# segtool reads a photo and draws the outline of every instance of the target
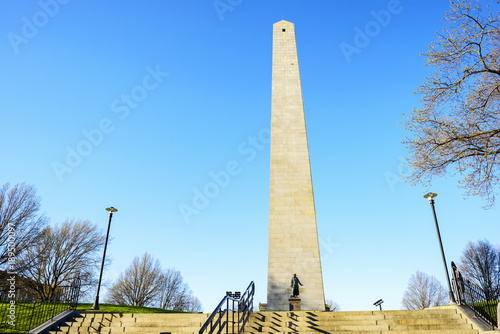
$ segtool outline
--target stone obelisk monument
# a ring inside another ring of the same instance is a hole
[[[304,286],[300,286],[301,310],[324,310],[325,306],[321,264],[312,183],[307,137],[304,112],[294,24],[283,20],[274,24],[273,29],[272,101],[271,135],[269,233],[267,311],[289,310],[289,299],[292,293],[291,280],[295,273]]]

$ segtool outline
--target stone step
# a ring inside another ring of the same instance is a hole
[[[329,326],[333,325],[338,326],[352,326],[385,325],[436,325],[459,324],[467,324],[466,319],[449,319],[445,318],[439,319],[409,319],[387,320],[383,320],[367,319],[363,320],[337,320],[339,319],[329,320],[323,319],[316,321],[309,321],[303,320],[295,321],[291,320],[283,321],[267,321],[263,322],[254,320],[250,322],[254,327],[270,327],[274,326],[281,327],[288,327],[291,323],[295,326]]]
[[[456,313],[448,313],[450,314],[442,313],[435,314],[429,313],[416,313],[411,316],[398,314],[387,314],[383,316],[383,319],[387,320],[408,319],[461,319],[462,317],[460,314]],[[380,315],[373,315],[374,317],[378,317]]]
[[[127,314],[119,315],[121,314],[87,315],[78,317],[71,321],[66,322],[65,325],[69,327],[78,327],[85,326],[92,327],[99,326],[118,327],[129,326],[137,324],[140,326],[151,326],[152,323],[157,323],[175,325],[188,325],[201,327],[208,317],[207,314],[195,314],[155,314],[143,315],[145,314],[137,315]]]
[[[211,314],[203,313],[156,313],[158,314],[150,313],[144,313],[142,314],[130,314],[131,319],[132,318],[142,319],[149,318],[174,318],[183,319],[187,318],[200,319],[204,319],[206,320],[210,315]],[[124,318],[128,316],[128,314],[123,314]]]
[[[93,327],[97,326],[106,327],[126,327],[130,326],[143,327],[151,327],[168,325],[183,326],[196,326],[200,327],[205,323],[200,321],[194,321],[188,320],[184,321],[176,319],[169,320],[165,319],[160,319],[157,321],[151,321],[151,319],[147,319],[150,321],[116,321],[110,322],[106,321],[102,322],[84,322],[76,323],[68,322],[66,325],[69,327]]]
[[[275,334],[288,333],[305,333],[326,334],[330,333],[339,334],[345,333],[354,334],[438,334],[478,334],[478,330],[474,329],[470,322],[454,309],[448,308],[441,309],[430,309],[414,311],[401,310],[387,311],[328,312],[310,311],[278,312],[254,312],[251,316],[250,321],[245,329],[244,333],[271,333]]]
[[[200,328],[200,327],[173,326],[172,326],[165,326],[161,327],[116,327],[114,328],[110,327],[106,327],[99,329],[89,329],[87,330],[79,328],[66,328],[62,327],[56,332],[52,332],[50,333],[63,334],[61,333],[69,334],[86,333],[84,334],[99,333],[155,333],[166,332],[187,334],[188,333],[198,333]]]
[[[454,318],[458,319],[462,317],[454,310],[454,312],[437,313],[423,312],[416,312],[408,314],[400,311],[387,313],[377,313],[359,314],[362,312],[352,312],[352,315],[348,312],[337,314],[340,312],[325,312],[322,314],[311,314],[307,313],[301,314],[294,313],[293,315],[287,314],[275,314],[277,313],[270,314],[254,313],[251,315],[254,319],[259,320],[272,319],[276,321],[285,320],[295,320],[306,319],[309,321],[314,321],[330,319],[356,320],[371,319],[377,320],[394,319],[447,319]]]
[[[467,320],[463,318],[451,318],[453,319],[447,318],[420,318],[416,319],[392,319],[376,320],[376,324],[383,324],[406,325],[413,325],[428,324],[432,325],[437,324],[468,324]]]
[[[259,329],[252,326],[244,329],[245,331],[260,332],[285,332],[289,333],[298,332],[316,331],[318,333],[334,331],[351,331],[349,332],[357,331],[355,332],[364,331],[376,331],[389,330],[389,326],[382,326],[370,325],[362,326],[350,325],[345,326],[292,326],[288,327],[268,326],[262,327],[259,331]]]
[[[279,334],[283,333],[328,334],[470,334],[478,334],[469,321],[454,309],[434,309],[430,310],[410,311],[399,310],[391,311],[322,312],[318,311],[278,312],[255,312],[251,314],[250,320],[245,329],[244,333],[266,333]],[[124,333],[133,333],[158,334],[162,332],[170,332],[174,334],[197,334],[201,327],[208,318],[210,314],[188,314],[184,313],[150,314],[86,313],[51,334],[86,334],[103,333],[107,334]],[[229,317],[231,322],[232,316],[230,313]],[[232,329],[232,322],[228,327]]]
[[[297,318],[293,319],[289,318],[267,318],[251,317],[250,322],[258,324],[267,323],[283,324],[291,321],[293,322],[314,324],[339,323],[364,323],[368,324],[387,323],[397,323],[395,324],[414,323],[416,324],[421,323],[465,323],[468,321],[459,315],[455,316],[443,317],[431,317],[425,318],[421,317],[417,318],[408,318],[402,317],[392,318],[381,318],[376,316],[366,317],[353,317],[331,318],[324,317],[312,319],[306,318]]]
[[[293,315],[304,316],[322,316],[329,315],[337,317],[348,316],[360,316],[383,315],[397,315],[412,316],[416,314],[455,314],[458,312],[454,309],[441,308],[443,309],[436,309],[412,310],[397,310],[375,311],[345,311],[335,312],[313,311],[282,311],[276,312],[270,311],[260,312],[255,312],[252,314],[259,315],[272,316],[272,315],[280,317]]]
[[[479,334],[479,331],[475,329],[469,329],[463,330],[465,329],[457,330],[451,329],[429,330],[392,330],[392,329],[389,331],[383,331],[379,334]]]
[[[88,315],[75,317],[72,321],[77,323],[82,322],[92,322],[107,321],[111,321],[123,318],[118,314],[114,314],[116,315],[106,315],[100,316],[96,315],[86,316]]]
[[[155,314],[151,313],[147,314],[124,314],[116,313],[94,314],[89,314],[87,313],[75,318],[75,321],[79,322],[90,321],[100,321],[105,320],[112,321],[118,319],[122,320],[133,319],[160,319],[164,318],[171,319],[196,319],[202,321],[206,321],[210,314],[196,313],[161,313]]]
[[[478,330],[401,330],[384,330],[366,331],[362,330],[352,331],[327,331],[325,330],[317,331],[300,331],[300,334],[364,334],[479,334]],[[248,331],[246,330],[242,333],[247,334],[289,334],[295,332],[285,331],[274,331],[266,332]]]
[[[395,325],[391,324],[369,325],[345,325],[329,324],[320,326],[308,325],[299,325],[293,324],[289,326],[263,326],[260,330],[264,332],[281,331],[287,331],[292,332],[297,331],[301,332],[315,329],[318,331],[367,331],[400,330],[463,330],[472,329],[472,324],[435,324],[431,325],[427,324],[411,325]],[[259,331],[259,326],[254,326],[252,325],[248,328],[252,328]]]
[[[194,333],[199,331],[200,327],[177,327],[179,326],[173,327],[168,326],[164,327],[141,327],[143,328],[135,327],[124,327],[123,330],[124,333],[155,333],[166,332],[189,333]],[[112,328],[113,333],[117,333]]]
[[[433,309],[413,310],[393,310],[375,311],[371,311],[374,315],[381,314],[391,315],[392,314],[402,314],[406,315],[411,316],[416,313],[438,314],[456,314],[457,310],[453,308],[431,308]],[[351,313],[348,311],[344,312],[329,312],[332,313]]]
[[[133,334],[142,333],[150,334],[154,333],[158,334],[162,332],[169,332],[172,334],[198,334],[199,330],[200,329],[192,330],[192,331],[185,329],[176,330],[168,329],[158,329],[155,331],[147,332],[141,331],[137,332],[127,332],[119,331],[108,329],[104,329],[99,331],[84,332],[62,331],[51,331],[48,333],[53,334],[75,334],[79,333],[86,334],[107,334],[130,333],[135,333]]]
[[[429,324],[407,325],[395,325],[391,324],[388,325],[390,330],[446,330],[473,330],[472,324]]]
[[[195,323],[169,322],[159,322],[155,323],[135,324],[128,324],[124,326],[120,326],[119,324],[105,325],[101,325],[97,323],[94,325],[88,326],[82,325],[84,326],[62,326],[59,328],[70,329],[81,332],[86,331],[96,330],[100,328],[110,328],[114,329],[123,328],[132,328],[130,327],[139,328],[147,328],[170,327],[183,327],[196,328],[200,329],[203,324],[199,323]]]

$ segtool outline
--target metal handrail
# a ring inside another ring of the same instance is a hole
[[[55,315],[61,312],[66,309],[75,309],[78,305],[78,299],[80,291],[81,285],[81,281],[79,277],[77,277],[70,286],[63,286],[61,292],[57,294],[48,300],[40,302],[37,306],[35,302],[33,309],[33,313],[37,308],[40,308],[51,303],[55,305],[52,310],[52,314],[47,320],[50,318],[52,320]],[[56,304],[61,304],[56,308]],[[56,309],[59,311],[56,313]]]
[[[42,322],[53,319],[56,314],[68,309],[76,309],[80,290],[81,282],[77,277],[70,286],[63,286],[59,287],[59,291],[51,298],[45,301],[38,301],[34,291],[23,289],[16,291],[14,321],[12,321],[13,325],[6,325],[9,321],[8,315],[6,307],[2,307],[2,312],[0,312],[0,319],[5,328],[1,330],[13,330],[28,332]],[[0,303],[11,303],[7,295],[0,297]],[[25,296],[20,295],[21,290]]]
[[[253,309],[253,298],[255,291],[255,283],[252,281],[239,300],[230,296],[226,295],[217,306],[201,328],[198,334],[208,333],[206,334],[211,334],[215,332],[219,334],[225,329],[225,333],[231,333],[235,334],[235,324],[237,324],[237,334],[242,333],[251,313]],[[229,323],[232,324],[231,332],[229,332]],[[233,314],[231,320],[229,318],[229,313]],[[235,313],[237,313],[237,320],[235,320]],[[224,321],[224,315],[226,319]]]
[[[457,303],[460,305],[465,305],[473,310],[476,316],[477,317],[482,319],[492,326],[494,330],[496,326],[495,317],[494,313],[496,312],[495,308],[496,302],[487,297],[480,288],[469,281],[464,280],[461,274],[457,268],[454,262],[451,262],[452,272],[453,289],[455,293]]]

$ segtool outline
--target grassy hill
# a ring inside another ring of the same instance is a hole
[[[77,310],[81,311],[101,313],[107,312],[120,313],[136,313],[134,314],[143,313],[185,313],[178,311],[171,311],[158,308],[143,307],[137,306],[116,305],[110,304],[100,304],[100,310],[96,311],[91,308],[93,304],[87,303],[77,305]],[[8,324],[9,320],[6,316],[9,303],[0,303],[0,313],[3,317],[0,317],[0,333],[25,333],[25,331],[11,326]],[[47,310],[42,311],[37,309],[34,313],[31,323],[33,328],[45,321],[51,312],[47,313]],[[16,324],[22,324],[26,325],[29,324],[29,320],[31,313],[29,310],[24,312],[19,312],[16,316]],[[18,310],[22,303],[16,303]],[[23,303],[27,306],[32,306],[27,303]]]

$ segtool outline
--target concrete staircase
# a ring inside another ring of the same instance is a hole
[[[352,312],[327,312],[309,311],[287,312],[255,312],[251,314],[249,322],[245,328],[244,334],[270,333],[275,334],[287,333],[324,334],[332,333],[337,334],[477,334],[484,333],[473,325],[468,318],[464,316],[453,307],[413,311],[374,311]],[[50,334],[103,333],[135,333],[158,334],[164,332],[170,332],[174,334],[197,334],[201,327],[208,318],[209,314],[131,314],[82,312],[79,316],[62,326],[56,331],[51,331]]]
[[[271,333],[275,334],[286,333],[325,334],[329,333],[342,334],[442,334],[477,334],[481,332],[473,328],[473,325],[454,308],[448,309],[431,309],[415,311],[374,311],[352,312],[323,312],[309,311],[287,312],[257,312],[252,314],[249,323],[245,328],[244,334]]]
[[[145,333],[158,334],[162,332],[170,332],[173,334],[184,334],[197,333],[208,318],[208,314],[173,313],[159,314],[134,314],[81,312],[82,313],[64,326],[59,327],[58,331],[50,331],[50,334],[61,334],[66,333],[70,334],[83,333]]]

